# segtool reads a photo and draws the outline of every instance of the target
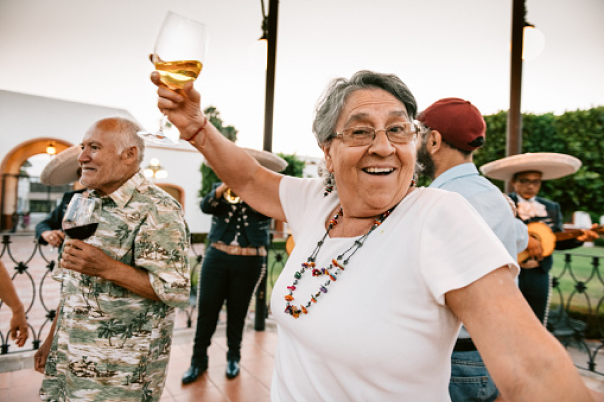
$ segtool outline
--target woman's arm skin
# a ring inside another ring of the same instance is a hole
[[[584,384],[565,349],[545,328],[536,317],[515,284],[510,270],[505,266],[490,273],[473,283],[463,288],[451,291],[446,294],[446,303],[463,322],[477,347],[504,400],[515,401],[593,401],[589,391]]]
[[[176,92],[162,86],[157,72],[153,72],[150,79],[158,86],[158,107],[179,130],[183,139],[195,138],[192,145],[202,153],[220,179],[256,210],[267,216],[284,221],[285,217],[279,198],[279,185],[282,175],[265,168],[246,152],[224,137],[206,118],[200,110],[200,94],[193,87],[192,83],[188,83],[183,90]]]

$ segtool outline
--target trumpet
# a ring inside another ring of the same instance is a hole
[[[228,202],[232,204],[237,204],[241,202],[241,197],[237,196],[230,188],[231,187],[227,187],[223,192],[223,198]]]

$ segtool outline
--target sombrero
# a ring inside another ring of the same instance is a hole
[[[493,179],[502,180],[510,180],[517,173],[531,171],[537,171],[542,173],[542,180],[548,180],[561,178],[574,173],[581,167],[582,163],[579,159],[569,155],[557,153],[526,153],[511,156],[488,163],[480,167],[480,171],[486,176]]]
[[[270,170],[277,172],[281,172],[287,167],[288,163],[282,158],[277,155],[267,151],[240,147],[253,157],[264,167]],[[205,164],[210,167],[211,166],[206,159]]]
[[[54,156],[48,164],[44,168],[41,173],[40,178],[41,183],[50,186],[58,186],[70,184],[78,180],[79,179],[78,172],[79,165],[77,159],[81,151],[80,145],[75,145],[66,149]]]

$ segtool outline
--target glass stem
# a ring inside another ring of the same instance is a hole
[[[160,120],[159,130],[157,134],[160,137],[165,137],[164,131],[165,123],[166,125],[167,116],[164,114],[163,114],[161,119]]]

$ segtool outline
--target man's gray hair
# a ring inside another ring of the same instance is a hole
[[[138,150],[138,163],[141,164],[144,158],[145,146],[144,139],[137,134],[137,132],[141,131],[141,127],[136,123],[129,119],[121,117],[112,117],[110,118],[102,119],[95,124],[95,129],[100,129],[104,131],[113,132],[115,134],[115,144],[117,153],[120,154],[126,149],[132,147],[136,147]]]

